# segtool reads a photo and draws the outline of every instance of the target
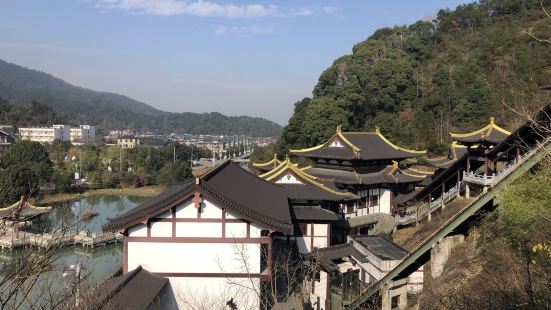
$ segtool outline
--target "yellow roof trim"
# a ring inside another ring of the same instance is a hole
[[[389,167],[393,168],[386,174],[389,176],[393,176],[394,172],[397,170],[399,170],[398,162],[393,160],[392,162],[392,166],[386,166]]]
[[[328,141],[324,143],[310,148],[288,150],[292,153],[299,153],[311,151],[322,148],[323,147],[336,136],[340,138],[344,143],[351,147],[356,156],[360,158],[361,149],[348,140],[344,135],[341,129],[341,125],[338,125],[335,133]],[[357,134],[368,134],[377,135],[388,145],[397,150],[400,150],[405,152],[409,152],[415,154],[426,154],[426,150],[421,151],[409,149],[402,147],[396,145],[391,142],[385,137],[381,133],[380,129],[377,125],[375,132],[346,132],[346,134],[356,135]]]
[[[483,135],[486,131],[490,132],[494,129],[508,135],[512,133],[496,125],[494,117],[490,117],[490,123],[484,127],[478,130],[467,133],[462,134],[456,133],[450,133],[451,138],[462,138],[469,137],[477,135]]]
[[[26,201],[25,197],[23,195],[20,200],[13,204],[9,206],[4,208],[0,208],[0,211],[6,211],[11,209],[15,209],[20,207],[26,202],[27,206],[30,208],[38,210],[51,210],[52,208],[51,206],[39,207],[41,206],[36,206]]]
[[[283,161],[274,168],[271,170],[263,174],[259,175],[259,177],[264,178],[268,177],[269,176],[277,171],[285,165],[286,161]]]
[[[350,147],[351,147],[353,151],[357,158],[361,157],[360,156],[361,149],[356,146],[347,139],[343,134],[341,130],[341,125],[338,125],[336,131],[336,135],[344,142]]]
[[[350,197],[351,193],[343,193],[332,189],[327,187],[323,184],[316,182],[317,177],[308,174],[304,172],[294,164],[287,158],[284,163],[285,167],[273,175],[265,179],[268,181],[272,181],[289,169],[298,176],[305,181],[310,184],[318,187],[324,190],[339,196]]]
[[[398,146],[389,141],[389,140],[380,133],[380,131],[379,129],[376,133],[385,143],[397,150],[402,150],[400,151],[408,152],[416,154],[426,154],[427,152],[426,150],[422,151],[414,150],[409,149]]]
[[[294,171],[296,170],[300,172],[300,175],[314,180],[318,178],[300,170],[297,166],[297,164],[293,164],[288,157],[287,157],[285,161],[279,166],[271,171],[261,176],[259,177],[263,177],[267,180],[270,181],[282,174],[288,168]],[[267,175],[271,173],[270,172],[274,172],[270,175]]]
[[[347,139],[342,133],[342,125],[337,125],[335,134],[324,143],[313,147],[302,149],[293,149],[289,150],[289,152],[294,153],[301,153],[316,150],[321,148],[325,146],[332,140],[336,137],[340,138],[344,143],[351,147],[356,157],[360,158],[360,152],[361,150]]]
[[[253,166],[256,167],[264,167],[276,163],[274,164],[278,165],[282,162],[281,161],[277,159],[277,154],[274,154],[272,159],[270,161],[263,163],[253,163]]]
[[[325,143],[313,147],[301,149],[290,149],[289,152],[294,153],[299,153],[311,151],[319,149],[323,147],[327,143]],[[331,138],[332,139],[334,136]]]
[[[422,175],[433,175],[434,173],[435,172],[425,171],[418,170],[414,168],[407,168],[409,169],[405,169],[416,173],[418,173]]]
[[[418,178],[423,178],[423,179],[427,177],[427,175],[419,175],[410,173],[403,170],[400,170],[401,173],[408,176]]]

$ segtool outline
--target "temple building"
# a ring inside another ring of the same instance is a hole
[[[309,159],[313,166],[302,171],[308,174],[323,179],[333,181],[337,188],[349,191],[360,197],[359,201],[347,203],[343,210],[346,218],[350,218],[377,213],[385,213],[390,214],[394,212],[396,196],[409,193],[415,189],[417,184],[421,183],[428,175],[414,172],[408,168],[409,163],[407,159],[415,158],[425,155],[426,151],[411,150],[395,145],[382,135],[379,128],[372,132],[343,132],[339,125],[335,133],[329,140],[322,144],[314,147],[298,150],[290,150],[291,154]]]
[[[466,169],[463,174],[463,181],[465,185],[466,196],[469,196],[470,189],[470,185],[481,185],[485,191],[489,184],[487,178],[496,173],[498,169],[499,160],[489,160],[488,154],[492,148],[506,139],[511,133],[495,124],[495,120],[491,116],[489,124],[478,130],[467,133],[450,133],[451,138],[456,144],[467,148],[466,155],[467,164]],[[473,166],[473,161],[477,162]]]
[[[308,174],[287,158],[280,165],[270,171],[259,176],[267,181],[274,183],[285,189],[292,208],[292,216],[296,217],[296,221],[304,227],[299,230],[305,232],[301,235],[307,236],[312,235],[311,242],[297,242],[300,252],[304,254],[309,252],[316,247],[322,247],[345,242],[348,229],[342,210],[344,205],[351,201],[357,201],[359,197],[345,190],[338,189],[332,181],[328,181]],[[310,215],[319,214],[315,224],[309,223],[304,219]],[[320,231],[325,232],[329,238],[327,241],[319,240],[315,242]],[[329,222],[325,223],[320,222],[321,214],[326,214],[325,216]],[[311,233],[315,231],[319,233]]]
[[[311,281],[312,289],[311,301],[319,306],[315,309],[340,309],[359,295],[362,289],[378,281],[400,263],[408,252],[393,242],[381,236],[350,236],[347,243],[316,249],[306,256],[314,267],[315,273]],[[392,302],[395,308],[405,309],[407,304],[407,293],[421,291],[423,284],[423,269],[422,267],[410,276],[397,282],[390,290],[393,294]]]
[[[313,197],[307,190],[303,193],[294,193],[281,184],[263,180],[232,162],[226,161],[200,178],[169,187],[162,193],[114,219],[110,219],[103,227],[103,231],[116,231],[124,234],[123,249],[123,270],[125,274],[140,266],[153,275],[164,277],[168,279],[179,307],[185,309],[191,298],[215,298],[226,301],[232,298],[240,301],[239,308],[257,308],[273,301],[261,294],[272,283],[278,262],[287,260],[294,248],[297,254],[306,254],[314,249],[332,245],[332,227],[343,221],[333,212],[322,208],[309,200]],[[336,191],[326,193],[336,199],[345,199],[353,196]],[[212,292],[219,292],[220,296],[212,296]]]
[[[16,240],[21,238],[20,232],[21,228],[33,223],[31,222],[42,215],[51,211],[53,207],[44,207],[36,206],[28,202],[23,195],[20,200],[9,206],[0,209],[0,220],[2,220],[2,225],[7,230],[3,237],[7,237],[11,235],[12,239]]]
[[[493,184],[496,174],[504,169],[504,164],[510,160],[511,151],[516,152],[518,158],[521,152],[521,145],[516,145],[499,156],[495,156],[494,148],[510,137],[510,132],[496,125],[493,116],[487,125],[475,131],[467,133],[450,133],[452,143],[447,157],[429,159],[428,163],[437,169],[430,183],[426,184],[421,190],[398,201],[398,213],[396,217],[398,225],[407,225],[418,222],[425,217],[430,221],[432,212],[444,209],[446,204],[462,194],[466,197],[470,197],[473,186],[486,190]]]

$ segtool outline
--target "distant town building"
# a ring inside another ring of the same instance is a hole
[[[14,127],[10,125],[1,125],[0,123],[0,131],[2,131],[13,137],[15,137],[15,134]]]
[[[117,146],[121,147],[123,149],[131,149],[141,144],[141,143],[140,139],[134,136],[123,136],[117,139]]]
[[[1,126],[0,124],[0,154],[6,151],[11,145],[15,143],[15,140],[13,136],[13,131],[9,131],[8,128],[6,128],[4,131],[4,127],[11,127],[12,126]]]
[[[51,127],[39,127],[19,128],[19,140],[28,140],[43,143],[50,143],[57,140],[85,143],[90,143],[95,141],[95,126],[85,125],[80,125],[79,128],[73,128],[69,125],[54,125]]]
[[[70,141],[73,142],[91,143],[95,141],[95,126],[85,125],[80,125],[79,128],[71,128],[70,131]]]

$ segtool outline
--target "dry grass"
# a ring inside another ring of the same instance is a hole
[[[393,241],[409,251],[413,250],[413,249],[427,238],[449,219],[453,216],[469,203],[472,202],[473,198],[467,199],[463,198],[459,198],[446,205],[445,209],[440,213],[435,212],[432,216],[432,220],[430,222],[426,221],[420,223],[416,226],[407,227],[397,230],[393,237]]]

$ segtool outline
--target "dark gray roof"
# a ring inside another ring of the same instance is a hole
[[[128,228],[156,215],[168,210],[189,198],[194,192],[198,191],[214,199],[219,203],[255,222],[261,223],[282,231],[291,231],[292,225],[286,191],[281,187],[261,179],[246,171],[233,162],[227,161],[217,167],[201,177],[199,184],[193,180],[167,188],[164,192],[157,196],[128,211],[114,219],[109,219],[102,229],[106,231],[114,231]]]
[[[508,137],[508,135],[504,133],[500,132],[496,130],[486,133],[488,135],[479,135],[475,136],[458,138],[454,138],[456,141],[467,144],[476,144],[480,143],[493,144],[497,144],[501,142],[506,138]]]
[[[224,201],[229,201],[233,206],[238,206],[239,212],[247,216],[258,219],[265,223],[275,227],[290,229],[292,224],[289,209],[289,204],[286,191],[279,186],[270,182],[264,180],[243,169],[235,163],[231,162],[227,162],[222,164],[202,177],[202,184],[206,186],[212,193],[218,196]]]
[[[401,248],[400,246],[389,240],[381,236],[370,235],[368,236],[351,236],[352,239],[360,244],[368,250],[379,258],[383,260],[400,260],[404,258],[408,253],[405,249]]]
[[[182,183],[173,185],[168,187],[160,194],[147,200],[134,208],[112,219],[108,219],[108,222],[102,226],[104,231],[113,231],[123,229],[138,224],[143,220],[154,216],[167,210],[188,198],[197,188],[192,180]]]
[[[355,171],[350,171],[334,169],[322,168],[317,167],[308,169],[305,172],[320,178],[329,179],[333,179],[335,183],[348,184],[361,184],[368,185],[379,184],[410,183],[418,183],[424,180],[425,176],[416,177],[408,174],[404,174],[402,170],[392,166],[378,167],[376,172],[363,173],[359,173]]]
[[[367,262],[367,257],[353,247],[353,245],[349,243],[343,244],[335,245],[323,248],[319,248],[307,254],[307,259],[314,260],[318,262],[326,271],[331,272],[338,270],[338,267],[335,261],[347,257],[352,257],[361,263]]]
[[[339,135],[334,136],[322,146],[320,147],[302,151],[300,150],[292,150],[291,153],[300,156],[312,158],[338,159],[343,160],[364,160],[368,161],[377,160],[390,160],[394,159],[399,160],[423,155],[422,153],[405,149],[392,144],[378,132],[342,132],[342,136],[359,149],[359,154],[356,154],[352,148],[348,144],[343,141],[344,147],[331,147],[329,142],[333,139],[338,139],[342,140]]]
[[[84,307],[91,309],[148,309],[148,308],[165,287],[169,279],[154,275],[143,269],[141,266],[121,276],[115,277],[104,282],[92,291],[90,295],[84,298]]]
[[[283,184],[279,183],[278,185],[284,188],[286,191],[289,199],[293,201],[348,201],[360,199],[357,195],[344,191],[336,189],[332,189],[339,193],[348,194],[345,196],[336,194],[314,185],[308,184]]]
[[[427,162],[431,165],[437,168],[443,169],[447,169],[448,168],[456,161],[468,152],[466,147],[458,147],[454,145],[451,145],[448,151],[448,152],[447,156],[439,158],[428,159]]]
[[[336,213],[322,208],[319,206],[293,206],[292,210],[293,214],[292,213],[293,218],[299,221],[339,221],[339,218]]]
[[[22,198],[21,200],[15,203],[10,206],[4,208],[0,213],[0,219],[13,221],[20,222],[28,220],[46,213],[51,212],[51,207],[37,207],[32,205]]]
[[[422,156],[423,154],[416,152],[411,152],[402,148],[397,148],[391,145],[379,134],[371,132],[362,133],[352,132],[343,132],[343,135],[354,145],[361,149],[360,155],[361,159],[368,160],[391,159],[403,159]]]

